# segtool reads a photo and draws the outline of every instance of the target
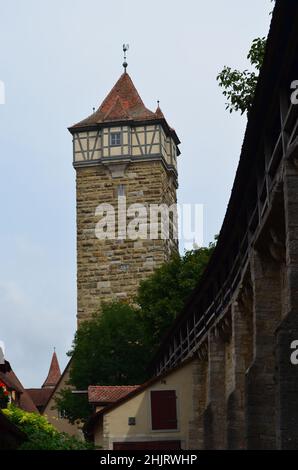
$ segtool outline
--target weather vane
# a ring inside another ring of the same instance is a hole
[[[126,56],[126,52],[127,52],[129,48],[129,44],[123,44],[124,59],[123,66],[126,74],[126,69],[128,65],[127,60],[126,62],[127,57]]]

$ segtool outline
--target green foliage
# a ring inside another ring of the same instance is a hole
[[[91,405],[89,403],[87,398],[87,394],[73,394],[70,388],[65,388],[60,391],[55,398],[56,405],[58,410],[62,413],[64,418],[68,419],[70,423],[75,424],[78,419],[83,421],[87,419],[91,415],[92,411]]]
[[[101,314],[96,314],[90,321],[86,321],[81,324],[75,336],[71,353],[72,359],[72,367],[70,373],[70,382],[81,390],[86,389],[90,384],[97,385],[110,385],[133,384],[138,383],[142,377],[141,371],[145,361],[142,325],[138,311],[133,307],[125,303],[119,302],[114,302],[101,305]]]
[[[247,57],[249,60],[252,66],[254,66],[258,72],[261,68],[264,58],[265,53],[266,43],[267,42],[265,37],[261,38],[257,38],[253,40],[250,50]]]
[[[119,302],[102,305],[100,314],[96,314],[90,321],[84,321],[79,327],[73,342],[72,349],[69,354],[72,358],[69,383],[77,390],[87,390],[89,385],[116,385],[139,384],[148,378],[146,369],[151,356],[166,331],[171,325],[175,317],[183,307],[185,301],[199,280],[214,248],[214,243],[207,248],[202,248],[186,252],[184,256],[174,255],[170,261],[159,268],[146,280],[141,282],[135,301],[138,307]],[[86,394],[74,394],[68,389],[63,389],[56,399],[56,407],[73,423],[78,419],[86,420],[91,413]]]
[[[90,445],[72,436],[70,436],[64,433],[60,433],[47,421],[45,417],[35,413],[26,412],[10,404],[7,409],[3,410],[3,412],[17,427],[27,435],[27,440],[18,448],[21,450],[82,450],[90,448]]]
[[[261,38],[256,38],[253,42],[247,57],[253,67],[254,67],[255,71],[250,71],[246,70],[242,71],[236,70],[232,70],[231,67],[225,66],[216,78],[219,83],[219,86],[223,88],[223,95],[227,98],[226,107],[231,112],[240,110],[242,114],[250,110],[253,100],[257,84],[260,69],[262,65],[264,57],[266,44],[266,37]]]
[[[156,270],[152,276],[141,282],[138,292],[137,301],[141,308],[141,315],[144,325],[145,335],[148,339],[151,352],[159,345],[161,339],[170,326],[177,315],[182,309],[187,298],[198,282],[209,260],[211,254],[214,248],[214,244],[210,244],[209,248],[202,248],[186,252],[183,257],[176,255],[169,261]]]
[[[74,339],[72,349],[69,353],[72,358],[69,383],[79,390],[87,390],[89,385],[108,385],[137,384],[142,382],[147,378],[145,369],[148,357],[146,343],[144,339],[144,332],[138,309],[122,302],[115,302],[108,304],[102,304],[101,313],[96,315],[89,321],[83,322],[78,329]],[[79,418],[85,420],[90,414],[90,408],[87,402],[87,395],[72,394],[69,390],[63,389],[56,400],[57,409],[64,412],[66,417],[72,422]]]

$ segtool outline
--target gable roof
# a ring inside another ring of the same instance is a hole
[[[13,389],[20,393],[20,401],[19,405],[21,409],[28,412],[32,412],[39,413],[35,405],[30,396],[24,388],[12,369],[5,372],[0,372],[0,376],[2,381],[7,384],[8,388]]]
[[[138,386],[133,390],[129,393],[120,398],[115,402],[107,406],[93,414],[88,421],[84,424],[84,430],[88,433],[93,426],[101,416],[115,409],[144,391],[145,390],[156,383],[162,380],[166,377],[179,370],[193,361],[198,355],[195,354],[189,357],[179,364],[171,369],[170,369],[159,375],[153,377],[146,382]]]
[[[138,385],[128,385],[124,386],[88,386],[88,399],[90,403],[113,403],[124,397],[135,390],[140,386]]]
[[[5,373],[0,371],[0,381],[3,382],[8,390],[14,390],[19,393],[22,393],[22,389],[8,376],[7,372]]]
[[[52,388],[28,388],[30,389],[26,389],[26,391],[29,395],[37,408],[44,408],[53,390]]]
[[[51,388],[55,387],[61,376],[60,366],[59,365],[56,353],[54,350],[48,374],[46,379],[41,388],[45,388],[49,387]]]

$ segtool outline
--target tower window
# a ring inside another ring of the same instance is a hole
[[[113,146],[120,146],[121,144],[121,133],[119,132],[112,132],[110,135],[110,145]]]
[[[125,196],[125,186],[123,184],[119,184],[121,185],[118,185],[117,190],[117,196]]]

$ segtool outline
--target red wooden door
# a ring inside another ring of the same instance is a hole
[[[177,429],[177,413],[176,398],[176,394],[175,390],[163,390],[161,391],[151,391],[151,410],[152,426],[152,430],[172,430]]]

